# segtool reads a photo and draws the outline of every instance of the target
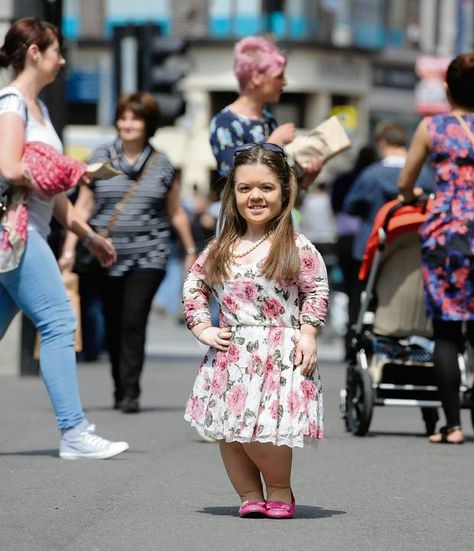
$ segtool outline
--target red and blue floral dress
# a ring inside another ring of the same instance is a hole
[[[432,145],[431,150],[431,161],[435,171],[437,180],[437,190],[433,207],[426,221],[420,228],[422,244],[422,265],[426,308],[429,316],[433,319],[464,321],[474,320],[474,148],[468,133],[453,114],[443,114],[427,118],[427,126]],[[470,130],[474,132],[474,114],[462,116]]]
[[[303,235],[297,235],[296,241],[300,257],[301,272],[297,281],[286,284],[268,280],[259,273],[260,263],[248,264],[232,263],[230,276],[226,282],[211,289],[206,283],[203,268],[207,254],[207,250],[197,259],[186,280],[183,293],[184,315],[189,328],[211,319],[208,304],[212,291],[220,304],[220,327],[231,327],[232,335],[231,343],[226,353],[210,347],[203,359],[186,407],[185,419],[203,435],[243,443],[254,441],[265,442],[292,447],[303,447],[305,440],[314,441],[323,438],[323,400],[320,376],[317,368],[311,377],[303,376],[299,367],[295,368],[293,360],[301,324],[323,325],[327,313],[328,297],[327,275],[323,260],[312,244]]]

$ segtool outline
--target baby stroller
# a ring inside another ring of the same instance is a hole
[[[429,198],[424,198],[416,203],[408,205],[395,200],[389,202],[379,210],[366,249],[359,277],[367,282],[354,332],[353,344],[354,358],[347,367],[345,388],[340,391],[341,409],[346,429],[354,435],[363,436],[368,432],[375,406],[414,406],[421,407],[427,433],[432,435],[438,418],[437,408],[441,406],[434,378],[432,357],[433,347],[431,321],[427,318],[424,307],[420,244],[417,229],[426,218],[431,205]],[[471,409],[471,418],[474,426],[473,375],[472,354],[468,362],[467,354],[458,356],[461,379],[460,391],[462,407]]]

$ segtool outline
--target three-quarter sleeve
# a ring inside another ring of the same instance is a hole
[[[205,280],[205,274],[203,268],[208,252],[207,248],[197,259],[190,270],[183,286],[183,312],[185,321],[188,328],[191,329],[199,323],[206,323],[211,321],[211,316],[209,307],[209,303],[211,295],[211,290]]]
[[[326,318],[328,307],[329,291],[326,267],[320,254],[310,242],[300,234],[297,241],[300,259],[300,275],[297,282],[299,293],[300,308],[299,321],[300,324],[307,324],[319,327],[323,326]]]

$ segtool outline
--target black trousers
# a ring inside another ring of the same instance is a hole
[[[446,419],[447,426],[451,427],[460,425],[460,397],[459,393],[460,381],[460,373],[457,358],[458,353],[463,352],[465,341],[469,342],[471,346],[474,346],[474,322],[470,321],[465,324],[466,333],[463,333],[463,323],[459,321],[447,321],[436,319],[433,323],[435,345],[433,358],[437,383],[442,404]]]
[[[115,389],[114,397],[117,402],[125,398],[137,398],[140,394],[140,378],[143,368],[145,352],[146,328],[153,299],[165,274],[165,270],[144,270],[142,271],[132,271],[121,277],[102,276],[99,286],[103,307],[105,321],[106,339],[111,365],[111,371]]]

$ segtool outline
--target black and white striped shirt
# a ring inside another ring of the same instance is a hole
[[[122,276],[130,270],[157,269],[165,269],[170,247],[170,223],[167,206],[167,197],[174,180],[176,171],[165,154],[161,153],[157,156],[151,157],[153,149],[148,145],[132,167],[128,164],[121,152],[121,144],[119,139],[114,144],[97,148],[88,162],[93,163],[119,157],[112,161],[112,165],[125,173],[106,180],[96,180],[92,186],[95,198],[95,210],[89,224],[97,231],[106,228],[114,212],[117,202],[121,200],[143,171],[146,171],[137,188],[126,204],[111,233],[112,242],[117,251],[118,258],[116,263],[107,270],[110,276]]]

